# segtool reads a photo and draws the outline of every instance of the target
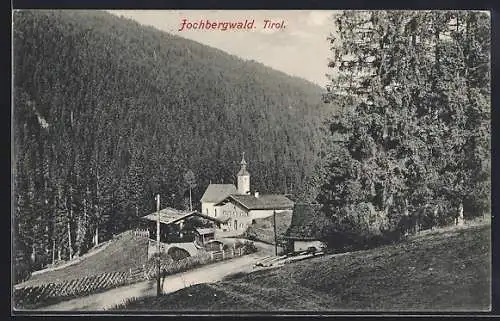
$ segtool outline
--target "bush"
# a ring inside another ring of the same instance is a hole
[[[242,246],[243,250],[243,254],[249,254],[257,252],[258,250],[254,243],[250,241],[245,241]]]
[[[160,270],[163,272],[165,269],[166,275],[169,275],[188,270],[195,267],[209,263],[211,260],[211,255],[205,252],[203,252],[198,255],[187,257],[178,261],[174,261],[168,256],[165,261],[162,259],[160,263]],[[150,276],[156,276],[157,270],[157,261],[152,257],[148,262],[146,268]]]
[[[27,254],[26,248],[20,248],[20,245],[16,250],[13,262],[14,272],[14,276],[13,274],[15,284],[23,282],[27,280],[31,277],[32,267],[30,263],[30,259]]]
[[[398,225],[399,219],[393,221],[391,224],[383,212],[378,211],[369,203],[361,203],[359,204],[354,204],[344,209],[331,221],[324,227],[322,232],[323,236],[322,239],[327,245],[329,249],[338,252],[367,249],[394,242],[400,239],[401,235],[400,230]]]
[[[164,252],[160,252],[160,261],[163,262],[172,262],[174,261],[171,256]],[[158,256],[158,254],[156,251],[149,259],[147,263],[145,264],[149,265],[152,264],[156,264]]]
[[[23,282],[28,280],[31,276],[31,269],[29,264],[24,261],[20,262],[14,266],[14,282],[15,284]]]

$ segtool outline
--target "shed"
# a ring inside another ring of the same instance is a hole
[[[322,231],[324,224],[327,220],[324,214],[322,213],[320,204],[295,204],[293,212],[291,225],[285,234],[284,238],[288,240],[288,244],[291,251],[296,252],[304,251],[314,247],[318,252],[327,246],[322,240]]]
[[[201,245],[205,245],[206,243],[207,242],[215,239],[215,230],[212,228],[196,228],[195,231],[195,242]]]

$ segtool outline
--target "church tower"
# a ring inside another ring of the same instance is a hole
[[[250,193],[250,175],[246,168],[247,163],[246,162],[244,158],[244,152],[243,152],[241,164],[241,168],[237,175],[237,186],[238,194],[246,194]]]

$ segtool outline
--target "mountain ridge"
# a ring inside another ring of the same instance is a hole
[[[242,151],[249,164],[253,189],[269,193],[292,193],[296,199],[314,197],[314,188],[308,183],[324,144],[322,127],[332,108],[322,103],[320,87],[310,82],[224,52],[106,12],[78,11],[23,10],[14,12],[14,110],[14,160],[16,177],[13,186],[16,197],[15,208],[19,239],[47,259],[51,256],[53,242],[60,246],[63,259],[69,256],[71,247],[74,253],[85,252],[97,227],[105,239],[131,226],[136,218],[155,210],[151,196],[159,192],[166,205],[185,209],[189,190],[183,176],[189,169],[196,175],[196,186],[191,190],[195,207],[209,182],[234,182]],[[66,242],[68,231],[72,242]]]

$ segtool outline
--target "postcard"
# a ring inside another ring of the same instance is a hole
[[[13,72],[12,89],[12,235],[12,313],[131,313],[198,314],[305,313],[313,314],[358,313],[476,313],[492,311],[491,200],[491,19],[489,11],[457,10],[34,10],[13,10],[12,45]]]

